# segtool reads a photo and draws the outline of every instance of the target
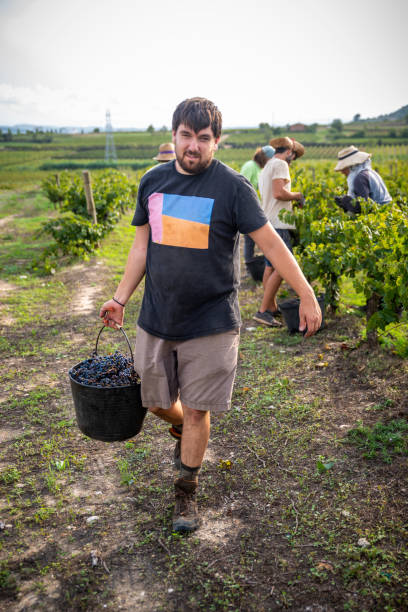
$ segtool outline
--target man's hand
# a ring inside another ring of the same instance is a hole
[[[104,325],[117,329],[123,326],[124,314],[124,307],[120,306],[118,303],[111,299],[103,304],[100,310],[99,316],[103,319]]]
[[[347,212],[347,201],[344,199],[350,197],[348,196],[335,196],[335,203],[346,212]]]
[[[345,212],[360,213],[361,211],[361,207],[359,203],[354,201],[351,196],[346,195],[344,196],[335,196],[335,201],[338,206],[342,208]]]
[[[311,292],[308,296],[301,299],[299,310],[299,331],[305,332],[305,337],[309,337],[316,333],[320,328],[322,320],[322,315],[320,307],[314,294]]]

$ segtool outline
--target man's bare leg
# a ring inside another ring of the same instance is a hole
[[[178,400],[171,404],[169,409],[164,409],[156,407],[149,408],[149,411],[156,415],[158,417],[165,421],[174,425],[179,425],[183,424],[183,409],[180,400]]]
[[[173,530],[177,532],[188,533],[193,531],[199,527],[200,523],[196,499],[196,493],[198,485],[198,475],[208,443],[210,428],[210,411],[202,411],[190,408],[183,404],[184,417],[183,432],[181,443],[181,461],[179,477],[174,481],[176,503],[173,515]]]
[[[265,265],[262,281],[263,287],[265,291],[266,284],[273,271],[273,269],[271,266],[267,266]]]
[[[264,293],[260,309],[260,312],[264,312],[267,310],[273,311],[279,309],[276,300],[276,296],[283,279],[275,269],[267,280],[265,286]]]
[[[183,464],[192,468],[201,466],[208,443],[210,430],[210,412],[192,409],[183,404],[184,419],[183,424],[183,431],[181,447],[181,460]]]

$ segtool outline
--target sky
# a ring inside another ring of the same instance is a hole
[[[221,0],[175,0],[114,0],[0,0],[0,125],[30,124],[64,126],[104,126],[106,109],[110,109],[113,128],[135,127],[142,130],[152,123],[154,127],[170,126],[172,113],[179,102],[188,97],[201,96],[211,99],[222,110],[224,127],[256,126],[263,121],[275,126],[290,123],[329,123],[336,117],[349,122],[357,112],[363,117],[373,117],[393,111],[408,103],[408,80],[407,76],[408,38],[405,31],[408,18],[408,0]]]

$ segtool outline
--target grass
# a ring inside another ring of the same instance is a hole
[[[380,458],[387,463],[391,463],[393,456],[398,455],[408,455],[408,440],[407,436],[408,428],[408,423],[404,420],[400,419],[398,420],[393,420],[387,423],[378,422],[371,426],[365,426],[361,425],[356,428],[351,429],[348,433],[348,440],[350,444],[353,444],[363,451],[363,457],[369,459]]]
[[[10,216],[10,220],[6,226],[6,231],[2,233],[0,240],[1,245],[0,264],[0,270],[5,277],[13,277],[31,272],[31,264],[34,257],[50,242],[43,239],[34,241],[33,237],[43,222],[47,221],[50,216],[54,214],[52,204],[41,193],[29,191],[7,196],[4,194],[0,196],[0,216],[4,218]]]

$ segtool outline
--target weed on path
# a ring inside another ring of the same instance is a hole
[[[6,290],[1,293],[2,342],[0,465],[0,609],[17,610],[281,610],[403,610],[407,608],[407,396],[407,362],[380,349],[370,353],[360,341],[359,319],[351,314],[328,318],[326,328],[309,340],[255,324],[252,318],[263,292],[244,275],[241,292],[243,322],[237,378],[230,412],[213,419],[210,444],[201,475],[199,504],[204,526],[190,538],[171,533],[173,442],[164,424],[147,415],[142,433],[127,442],[107,444],[86,438],[77,430],[67,372],[70,367],[91,354],[99,327],[97,316],[99,306],[114,290],[131,235],[124,222],[108,240],[96,259],[45,278],[25,274],[5,277]],[[126,310],[126,329],[134,341],[134,325],[142,294],[139,289]],[[126,350],[120,335],[106,332],[101,351]]]

